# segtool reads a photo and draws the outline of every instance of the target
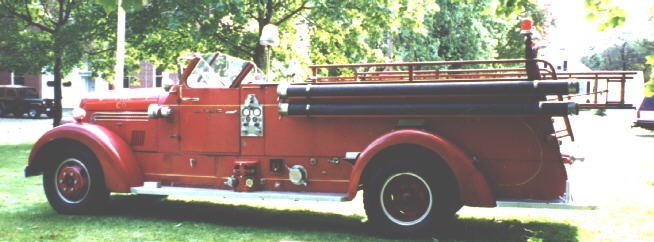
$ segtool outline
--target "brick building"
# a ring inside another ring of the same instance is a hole
[[[76,68],[63,79],[64,82],[70,82],[72,85],[62,87],[62,104],[64,108],[73,108],[78,106],[80,99],[89,93],[106,91],[114,89],[112,85],[107,81],[101,78],[91,78],[91,71],[86,68],[78,69]],[[121,83],[123,88],[157,88],[161,87],[166,83],[171,83],[177,80],[176,73],[166,72],[156,68],[147,61],[140,61],[140,71],[127,75]],[[54,98],[54,92],[53,87],[47,86],[47,82],[54,80],[54,76],[49,73],[38,75],[18,75],[7,72],[0,71],[0,85],[22,85],[36,88],[40,98]]]
[[[41,96],[42,85],[41,87],[42,80],[41,75],[22,75],[8,72],[4,72],[0,71],[0,85],[21,85],[28,86],[36,88],[40,98]]]

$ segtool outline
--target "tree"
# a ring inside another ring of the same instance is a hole
[[[399,1],[369,0],[345,1],[329,0],[325,1],[307,0],[230,0],[226,1],[208,0],[189,1],[181,0],[160,0],[151,2],[141,10],[128,15],[129,37],[128,41],[141,59],[149,59],[156,63],[170,66],[183,51],[203,52],[216,50],[237,57],[252,60],[258,65],[263,65],[264,47],[257,43],[265,24],[279,25],[282,41],[281,45],[274,49],[273,58],[285,64],[295,58],[316,63],[326,63],[383,60],[383,51],[367,44],[367,41],[380,39],[385,31],[404,25],[419,26],[425,12],[435,10],[433,1],[427,0]],[[309,54],[298,52],[297,44],[302,41],[306,43]],[[310,39],[299,41],[307,35]]]
[[[587,11],[587,20],[599,21],[598,30],[603,31],[608,28],[613,28],[621,26],[625,21],[627,17],[626,12],[618,6],[611,5],[611,1],[607,0],[585,0],[585,7]],[[654,64],[654,51],[650,51],[648,56],[645,57],[645,64],[649,66],[645,69],[650,71],[648,76],[647,74],[645,80],[649,79],[645,85],[645,95],[650,96],[654,95],[654,73],[651,72],[651,68]],[[653,18],[654,16],[654,11],[650,11]]]
[[[425,23],[426,33],[415,32],[402,28],[396,39],[395,47],[398,59],[406,61],[462,60],[489,59],[507,59],[524,58],[524,37],[520,35],[520,22],[518,16],[527,13],[534,21],[536,27],[542,27],[545,20],[543,11],[534,4],[528,1],[522,1],[518,4],[500,7],[495,7],[496,2],[492,0],[473,1],[461,1],[439,0],[440,11],[427,16]]]
[[[602,51],[589,56],[583,56],[581,62],[593,70],[620,70],[624,71],[629,70],[638,70],[643,71],[645,77],[645,81],[650,81],[651,66],[646,64],[648,54],[654,53],[654,42],[646,39],[642,39],[640,40],[632,41],[628,42],[626,41],[621,44],[617,44]]]
[[[111,44],[108,40],[115,32],[114,23],[102,7],[91,0],[69,0],[65,1],[43,0],[34,1],[30,0],[0,0],[0,23],[4,26],[0,30],[0,65],[9,70],[21,73],[40,73],[44,68],[54,74],[54,97],[53,126],[59,126],[62,114],[61,97],[61,88],[62,78],[84,59],[91,59],[95,54],[112,53]]]

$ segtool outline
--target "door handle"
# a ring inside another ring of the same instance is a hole
[[[199,102],[200,100],[200,98],[198,97],[182,97],[182,99],[181,97],[182,101],[186,101]]]

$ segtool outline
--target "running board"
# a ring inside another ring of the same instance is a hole
[[[593,210],[597,209],[597,205],[588,205],[568,203],[560,200],[552,201],[544,201],[526,200],[521,201],[496,201],[497,207],[502,207],[525,208],[534,208],[557,209],[565,209],[586,210]]]
[[[497,201],[496,204],[497,207],[529,208],[561,209],[589,210],[593,210],[597,209],[597,205],[583,204],[575,204],[572,200],[570,185],[570,181],[566,181],[566,188],[564,195],[558,199],[550,200],[517,200]]]
[[[280,199],[293,200],[316,201],[327,201],[338,202],[347,201],[347,194],[343,193],[315,193],[293,192],[254,191],[252,192],[237,192],[229,190],[199,188],[177,187],[165,186],[157,187],[151,187],[146,185],[139,187],[133,187],[130,189],[132,193],[138,194],[161,195],[186,196],[218,197],[223,198],[244,198],[267,199]]]

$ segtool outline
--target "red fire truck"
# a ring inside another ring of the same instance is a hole
[[[511,60],[333,65],[311,66],[313,73],[307,82],[295,83],[266,82],[253,63],[218,53],[192,55],[181,75],[181,81],[166,90],[126,90],[85,98],[74,112],[74,122],[59,126],[45,133],[34,145],[25,172],[26,176],[43,174],[43,184],[48,201],[57,212],[65,214],[88,213],[101,206],[111,193],[228,197],[327,201],[351,201],[361,189],[369,222],[380,231],[399,234],[412,234],[428,231],[457,212],[461,206],[494,207],[507,202],[522,203],[563,204],[569,201],[565,164],[574,159],[560,152],[559,146],[562,136],[572,136],[568,115],[577,112],[578,104],[564,101],[563,96],[578,92],[578,82],[556,80],[556,73],[549,63],[537,59]],[[552,122],[556,119],[565,125],[562,130],[556,130]],[[451,66],[472,67],[452,70]],[[519,63],[527,68],[514,68]],[[550,68],[539,69],[540,63]],[[503,65],[514,67],[496,68]]]

